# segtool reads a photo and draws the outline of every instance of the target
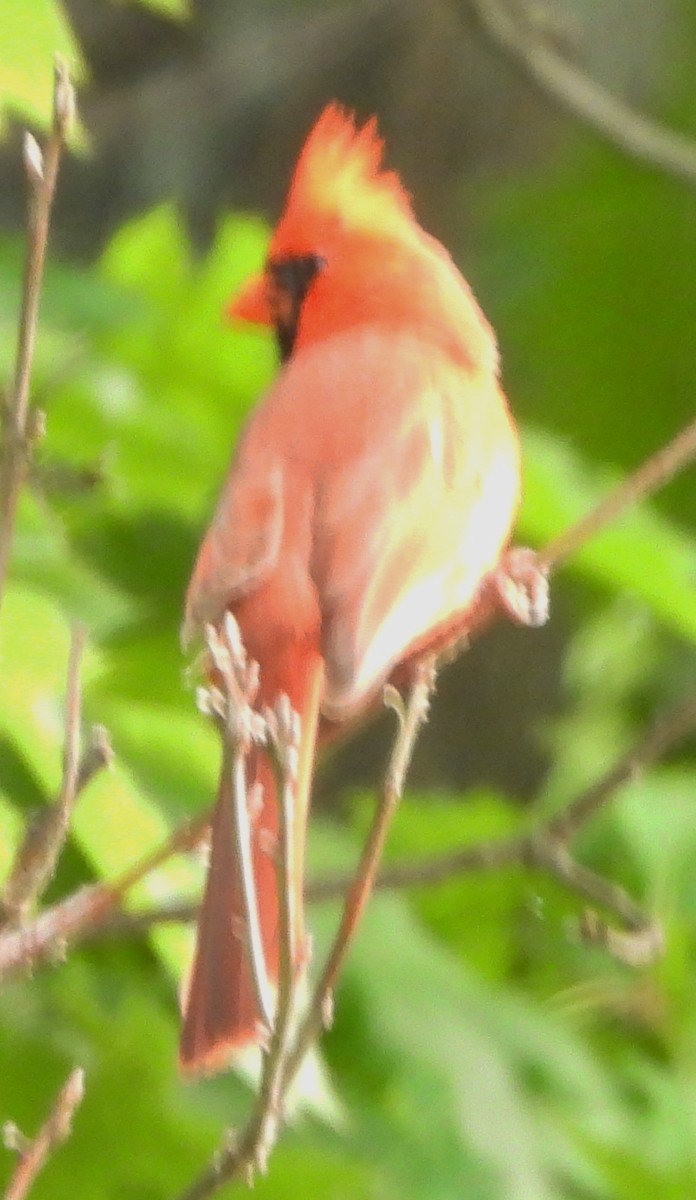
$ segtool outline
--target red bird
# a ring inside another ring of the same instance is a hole
[[[419,226],[398,175],[381,167],[382,145],[373,120],[360,128],[334,103],[321,114],[302,151],[262,274],[248,282],[230,306],[232,315],[273,327],[283,362],[277,380],[250,417],[237,448],[215,515],[201,547],[186,599],[187,628],[219,624],[228,610],[236,617],[248,655],[260,665],[259,708],[286,693],[301,719],[300,769],[297,788],[294,878],[298,957],[302,958],[303,847],[319,719],[342,724],[368,705],[398,664],[423,647],[438,644],[443,629],[463,628],[482,583],[498,564],[517,510],[520,486],[519,440],[499,384],[496,339],[461,274],[442,245]],[[233,848],[231,784],[223,777],[212,822],[211,862],[198,927],[197,947],[185,1007],[180,1059],[184,1070],[216,1070],[237,1049],[260,1040],[258,1012],[245,944],[239,933],[243,910]],[[262,786],[260,811],[253,817],[252,852],[266,970],[272,982],[278,975],[278,910],[275,871],[269,846],[278,826],[274,774],[264,751],[255,748],[247,761],[248,783]]]

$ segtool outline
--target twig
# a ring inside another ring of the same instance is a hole
[[[52,204],[63,145],[74,116],[75,98],[67,67],[61,60],[55,66],[52,127],[43,152],[31,134],[25,134],[24,163],[29,186],[28,235],[15,369],[12,387],[5,403],[0,446],[0,606],[3,599],[14,531],[19,494],[27,471],[32,444],[42,431],[42,419],[40,415],[29,418],[29,392],[44,264]]]
[[[256,1170],[264,1171],[282,1119],[286,1066],[293,1026],[297,979],[297,968],[294,942],[295,922],[293,874],[295,857],[294,836],[294,815],[300,735],[299,718],[292,710],[288,698],[279,697],[275,709],[262,714],[269,749],[274,750],[279,799],[279,842],[277,856],[277,877],[279,904],[279,970],[277,1006],[273,1021],[269,1021],[270,1036],[268,1047],[264,1049],[261,1079],[255,1105],[240,1137],[229,1134],[207,1170],[192,1186],[186,1196],[210,1196],[223,1182],[242,1176],[251,1184]],[[236,641],[236,622],[232,634],[228,621],[221,637],[212,630],[207,631],[208,645],[221,681],[226,685],[227,701],[234,706],[236,691],[241,698],[245,691],[246,659],[240,660],[241,640]],[[224,711],[225,705],[212,700],[212,708],[217,712]],[[249,719],[242,718],[241,724],[250,729]]]
[[[655,723],[638,743],[611,768],[607,773],[549,822],[548,833],[555,841],[567,843],[584,824],[600,809],[622,784],[638,777],[646,767],[662,756],[669,747],[679,741],[696,726],[696,692],[675,709]]]
[[[114,913],[130,889],[175,854],[190,851],[207,836],[210,814],[206,812],[176,828],[163,843],[144,856],[114,880],[83,888],[47,909],[21,928],[0,930],[0,981],[26,972],[45,960],[64,954],[66,947],[82,939],[95,928],[104,925]]]
[[[435,668],[432,658],[419,663],[406,706],[397,693],[387,693],[385,699],[397,713],[399,726],[381,794],[353,881],[348,890],[340,923],[308,1010],[300,1028],[285,1074],[285,1087],[290,1085],[312,1042],[322,1029],[331,1023],[334,990],[349,949],[353,942],[374,884],[391,820],[400,802],[419,731],[427,719],[430,699],[435,683]]]
[[[226,1182],[249,1172],[267,1148],[265,1137],[281,1115],[278,1107],[316,1035],[329,1021],[333,987],[357,928],[371,890],[390,820],[398,804],[418,732],[426,716],[433,679],[432,663],[423,664],[414,683],[406,709],[392,688],[387,700],[399,714],[399,726],[378,808],[351,888],[346,900],[342,919],[319,982],[291,1049],[271,1062],[273,1077],[264,1072],[257,1104],[240,1139],[228,1138],[207,1169],[180,1195],[179,1200],[207,1200]]]
[[[478,871],[496,870],[517,864],[552,875],[573,891],[614,914],[627,928],[627,936],[601,925],[594,914],[585,913],[579,930],[584,940],[603,942],[617,956],[632,964],[646,961],[646,938],[650,945],[650,956],[658,954],[660,941],[658,930],[623,888],[585,868],[570,856],[565,846],[594,815],[613,798],[622,785],[638,778],[648,767],[696,727],[696,694],[692,694],[669,714],[655,723],[627,754],[623,755],[602,777],[570,802],[563,810],[534,829],[511,837],[474,843],[440,855],[386,865],[374,879],[372,890],[398,890],[413,886],[431,886]],[[187,902],[164,905],[134,913],[112,912],[99,927],[98,933],[139,933],[159,923],[194,921],[198,906]],[[348,872],[310,881],[305,894],[310,902],[321,902],[346,896],[354,880]],[[627,942],[616,941],[630,935],[634,939],[629,949]],[[643,948],[636,952],[634,938],[639,937]]]
[[[553,540],[535,556],[538,572],[548,573],[578,551],[589,541],[618,518],[620,514],[633,505],[653,494],[696,459],[696,420],[689,423],[671,440],[645,461],[586,514]],[[465,614],[464,644],[469,643],[504,614],[496,588],[483,586],[473,609]],[[462,633],[454,627],[451,644],[456,654],[460,650]]]
[[[686,182],[692,187],[696,186],[696,144],[691,140],[645,117],[618,99],[572,64],[536,34],[522,4],[513,4],[506,0],[468,0],[469,5],[486,33],[527,75],[542,91],[628,156]]]
[[[38,1175],[53,1150],[70,1136],[72,1118],[84,1095],[84,1071],[77,1067],[71,1073],[58,1095],[46,1120],[34,1139],[28,1141],[12,1123],[6,1123],[3,1130],[5,1145],[19,1153],[19,1162],[4,1195],[4,1200],[24,1200]]]
[[[587,868],[581,868],[571,879],[558,868],[557,846],[569,842],[596,812],[611,800],[623,784],[636,778],[696,726],[696,696],[692,696],[648,730],[647,734],[599,779],[537,830],[507,838],[480,842],[431,857],[386,865],[374,879],[374,890],[396,890],[414,886],[431,886],[477,871],[498,870],[518,863],[551,873],[576,892],[614,913],[630,930],[650,924],[631,899],[608,880],[602,883],[611,890],[598,895],[596,886],[589,890]],[[114,882],[85,889],[49,908],[24,930],[0,934],[0,979],[14,976],[59,953],[66,942],[74,943],[90,935],[135,934],[165,922],[190,922],[196,918],[197,905],[190,902],[176,902],[132,913],[117,908],[130,888],[173,854],[192,849],[206,834],[208,815],[204,814],[174,831],[163,845],[144,857]],[[305,894],[312,903],[344,897],[353,882],[351,874],[334,874],[309,883]]]
[[[52,878],[67,835],[74,805],[79,795],[96,772],[110,761],[111,751],[106,731],[100,726],[94,728],[83,756],[80,751],[81,699],[80,671],[85,642],[85,630],[77,624],[72,628],[67,674],[65,731],[62,779],[56,802],[41,810],[28,827],[3,890],[0,918],[6,922],[24,918],[29,908],[41,895]]]
[[[173,831],[161,845],[140,860],[109,885],[90,890],[90,902],[86,903],[81,893],[58,904],[39,917],[21,936],[0,934],[0,977],[27,969],[53,954],[62,940],[74,941],[102,926],[130,928],[133,922],[141,929],[161,919],[188,919],[196,912],[192,905],[177,906],[174,912],[155,910],[151,915],[118,913],[118,906],[131,887],[175,854],[191,849],[206,837],[210,813],[204,812]],[[555,565],[577,550],[624,508],[656,491],[695,457],[694,424],[690,423],[674,439],[645,462],[603,501],[540,552],[541,562]],[[517,847],[507,842],[492,842],[462,849],[430,860],[387,867],[376,880],[376,887],[397,887],[438,882],[452,875],[472,870],[493,869],[518,860]],[[334,877],[309,887],[309,895],[316,899],[345,894],[351,879]],[[471,638],[479,633],[500,614],[493,600],[481,607],[470,633]]]
[[[89,930],[104,923],[120,897],[111,886],[99,884],[81,888],[66,898],[46,909],[25,925],[17,928],[7,928],[0,933],[0,982],[26,973],[41,962],[63,957],[67,946],[86,936]]]
[[[620,930],[600,919],[594,910],[588,909],[583,914],[576,927],[577,933],[581,941],[589,945],[595,944],[603,947],[618,961],[632,968],[643,968],[649,966],[658,960],[664,952],[664,936],[662,928],[658,921],[651,921],[644,918],[643,924],[630,929]]]
[[[111,766],[114,756],[108,730],[102,724],[93,724],[89,730],[87,745],[83,748],[79,763],[75,787],[76,794],[80,795],[96,774],[103,769]]]
[[[677,474],[696,459],[696,419],[686,426],[669,442],[646,460],[626,479],[619,484],[584,517],[551,541],[539,554],[540,566],[548,568],[556,566],[567,559],[619,516],[623,511],[668,483]]]

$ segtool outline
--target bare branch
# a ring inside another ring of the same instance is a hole
[[[540,565],[549,568],[567,559],[595,536],[600,531],[613,523],[622,512],[656,491],[670,481],[673,477],[696,459],[696,419],[686,426],[668,443],[651,456],[613,490],[583,518],[550,542],[540,553]]]
[[[36,1178],[54,1149],[70,1136],[72,1118],[84,1095],[84,1071],[77,1067],[70,1075],[59,1093],[47,1118],[34,1140],[26,1139],[13,1124],[7,1123],[3,1130],[5,1145],[19,1153],[19,1162],[5,1192],[4,1200],[25,1200]]]
[[[87,745],[83,748],[79,762],[75,787],[75,791],[78,797],[91,781],[93,777],[103,769],[110,767],[113,762],[114,755],[108,731],[102,724],[93,724],[89,730]]]
[[[110,761],[110,750],[106,730],[96,726],[84,755],[80,753],[81,695],[80,671],[85,642],[85,631],[80,625],[72,629],[67,675],[65,730],[62,782],[55,803],[41,810],[28,827],[3,890],[2,899],[2,917],[5,922],[24,918],[29,908],[41,895],[52,878],[69,829],[69,824],[76,799],[98,769]]]
[[[653,925],[620,887],[595,875],[568,856],[563,848],[601,807],[610,802],[621,785],[634,779],[696,727],[696,695],[692,695],[655,725],[597,781],[537,829],[503,839],[483,841],[431,857],[389,864],[381,869],[373,884],[375,890],[396,890],[414,886],[430,886],[477,871],[499,870],[517,863],[553,875],[572,890],[613,913],[631,931],[638,932]],[[191,848],[206,834],[207,814],[173,832],[164,844],[112,884],[84,890],[47,910],[23,932],[0,935],[0,979],[24,971],[58,952],[62,945],[87,936],[140,933],[159,923],[193,921],[198,907],[190,902],[176,902],[135,913],[123,912],[117,907],[131,886],[171,855]],[[311,881],[305,890],[308,901],[319,902],[346,896],[354,878],[346,872]],[[585,920],[585,937],[590,926]]]
[[[548,823],[548,834],[557,841],[567,843],[588,820],[611,798],[623,783],[637,778],[646,768],[663,755],[668,748],[679,741],[696,727],[696,693],[688,696],[684,702],[654,724],[628,753],[620,758],[610,770]]]
[[[287,1048],[288,1023],[278,1014],[274,1035],[278,1040],[276,1053],[268,1052],[256,1107],[240,1138],[228,1137],[208,1167],[181,1196],[178,1200],[207,1200],[226,1182],[241,1175],[249,1177],[250,1167],[263,1164],[270,1142],[275,1136],[277,1123],[282,1117],[282,1101],[312,1042],[329,1019],[333,989],[369,897],[391,818],[401,797],[405,777],[419,730],[427,715],[429,697],[433,684],[433,670],[431,662],[420,667],[406,708],[392,688],[387,700],[399,715],[399,728],[378,807],[352,886],[346,899],[343,917],[309,1007],[291,1049]],[[286,969],[293,969],[292,961],[287,961]],[[291,1002],[288,998],[288,1019]]]
[[[672,439],[644,462],[586,514],[536,554],[537,570],[546,574],[578,551],[602,530],[614,522],[627,508],[653,494],[696,459],[696,421],[689,423]],[[452,628],[451,645],[454,653],[467,644],[503,615],[511,615],[503,601],[500,580],[495,578],[506,567],[503,560],[501,565],[483,585],[472,609],[463,615],[462,629]],[[518,548],[510,552],[510,556],[521,553],[527,557],[527,570],[531,569],[533,552]]]
[[[164,842],[139,860],[113,881],[83,888],[47,909],[22,928],[0,931],[0,981],[24,973],[43,961],[64,955],[67,946],[80,940],[96,927],[100,927],[107,922],[130,889],[175,854],[191,850],[207,836],[210,814],[205,812],[174,830]]]
[[[207,838],[210,820],[210,812],[206,811],[186,821],[178,827],[157,847],[145,855],[108,885],[104,885],[111,897],[112,906],[121,902],[129,890],[176,854],[191,851]]]
[[[6,928],[0,934],[0,982],[24,974],[42,962],[64,957],[68,945],[85,937],[89,930],[104,923],[121,896],[110,887],[102,884],[84,887],[39,914],[24,926]]]
[[[525,5],[504,0],[469,0],[469,6],[490,39],[509,56],[543,92],[629,157],[683,181],[692,187],[696,186],[696,144],[691,140],[643,116],[618,99],[562,56],[537,34]]]
[[[576,931],[585,940],[605,945],[614,955],[630,965],[643,964],[659,954],[662,946],[660,929],[621,887],[586,868],[568,853],[567,844],[596,813],[612,799],[623,784],[638,778],[647,768],[696,727],[696,694],[691,695],[670,713],[653,724],[631,750],[620,758],[603,776],[574,799],[566,807],[533,830],[502,839],[474,843],[440,855],[383,866],[373,883],[373,890],[396,890],[414,886],[431,886],[478,871],[496,870],[517,864],[552,875],[567,888],[613,914],[626,928],[621,933],[602,922],[594,912],[585,911]],[[175,903],[135,913],[113,912],[99,926],[98,933],[139,933],[160,922],[188,922],[195,919],[197,906],[190,903]],[[349,872],[310,881],[305,892],[308,901],[319,902],[346,896],[354,882]]]
[[[52,129],[43,152],[31,134],[26,136],[24,160],[29,189],[27,245],[14,379],[5,403],[0,441],[0,606],[3,599],[14,531],[19,494],[27,472],[33,442],[40,436],[43,422],[41,416],[29,417],[29,393],[43,272],[53,199],[63,145],[74,115],[75,103],[74,93],[66,65],[58,60],[55,69]]]
[[[419,664],[406,706],[394,690],[385,694],[385,700],[397,713],[399,725],[380,798],[355,876],[348,890],[340,924],[312,998],[308,1012],[299,1030],[293,1052],[288,1062],[285,1077],[286,1088],[291,1083],[314,1039],[331,1020],[334,990],[349,949],[353,942],[368,900],[373,889],[389,826],[401,799],[406,778],[420,729],[427,719],[435,678],[434,661],[428,658]]]

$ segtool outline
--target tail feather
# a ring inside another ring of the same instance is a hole
[[[234,803],[231,778],[222,777],[212,819],[210,863],[199,917],[197,939],[190,981],[184,1001],[184,1019],[178,1060],[185,1072],[211,1072],[223,1068],[236,1053],[260,1041],[260,1019],[243,930],[244,910],[234,843],[233,823]],[[277,983],[279,959],[279,915],[274,847],[277,843],[278,815],[274,772],[265,751],[254,748],[247,762],[247,784],[249,796],[255,789],[261,797],[258,811],[252,814],[252,858],[259,919],[267,977],[272,986]],[[304,847],[322,677],[321,660],[316,655],[289,676],[286,686],[271,687],[271,681],[265,681],[259,703],[270,703],[284,690],[301,717],[301,738],[296,796],[293,875],[296,921],[295,940],[299,970],[305,961],[303,911]]]

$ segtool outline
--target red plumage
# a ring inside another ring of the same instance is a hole
[[[285,361],[275,383],[252,415],[237,448],[215,516],[202,545],[187,594],[187,627],[219,622],[229,609],[238,621],[247,652],[260,665],[260,703],[272,703],[285,692],[302,718],[302,767],[297,793],[295,884],[297,913],[302,914],[303,846],[318,717],[345,723],[368,704],[396,666],[443,627],[466,624],[466,612],[508,540],[519,497],[519,442],[498,382],[495,338],[464,280],[442,245],[420,228],[397,175],[381,168],[382,147],[373,121],[359,129],[337,105],[328,106],[301,151],[284,212],[272,237],[266,270],[244,287],[230,308],[233,315],[275,326]],[[239,936],[239,895],[229,827],[230,792],[223,781],[213,822],[211,867],[199,924],[198,946],[185,1011],[180,1060],[186,1069],[218,1067],[230,1052],[257,1039],[257,1017],[244,946]],[[252,752],[249,779],[263,784],[263,805],[254,830],[255,870],[267,971],[278,976],[278,903],[267,835],[278,826],[272,771],[262,750]]]

